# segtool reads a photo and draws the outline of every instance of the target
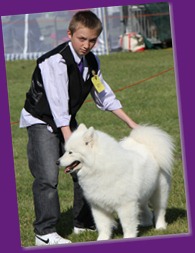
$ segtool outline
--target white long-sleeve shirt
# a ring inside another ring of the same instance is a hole
[[[57,127],[68,126],[70,121],[71,116],[69,113],[69,108],[68,104],[69,98],[68,88],[69,80],[67,72],[67,66],[61,54],[56,54],[44,60],[44,61],[39,64],[46,94],[50,107],[53,117]],[[103,110],[112,111],[117,109],[122,108],[120,101],[116,97],[110,87],[103,78],[99,67],[98,73],[97,74],[105,88],[105,92],[99,94],[93,86],[91,90],[91,95],[95,103],[99,109]],[[27,127],[34,124],[42,124],[46,123],[34,117],[23,108],[21,112],[20,120],[20,124],[19,124],[21,128]],[[84,56],[84,65],[83,78],[85,82],[88,78],[88,68],[87,63]],[[69,41],[69,45],[75,61],[78,64],[81,60],[74,50],[71,43]],[[97,59],[99,64],[98,57]]]

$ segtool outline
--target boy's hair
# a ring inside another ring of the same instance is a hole
[[[74,14],[74,15],[71,20],[68,28],[72,35],[77,29],[79,24],[90,29],[94,29],[97,30],[98,37],[102,30],[102,23],[98,17],[91,11],[90,10],[86,10],[84,11],[80,11]]]

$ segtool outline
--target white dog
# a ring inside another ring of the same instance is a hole
[[[105,133],[95,130],[91,126],[88,130],[85,125],[81,124],[75,132],[70,137],[65,146],[66,153],[58,160],[58,165],[65,167],[65,173],[77,171],[78,173],[79,182],[91,207],[98,234],[98,240],[107,240],[111,238],[114,221],[114,213],[118,214],[123,231],[124,238],[131,238],[137,236],[138,224],[148,226],[153,225],[153,216],[149,206],[153,207],[155,224],[156,229],[166,229],[165,215],[170,188],[171,180],[174,147],[172,139],[167,133],[154,126],[140,126],[131,131],[130,135],[119,142]]]

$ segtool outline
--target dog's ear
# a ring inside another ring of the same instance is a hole
[[[92,147],[94,143],[95,139],[95,131],[93,127],[91,127],[84,133],[83,138],[83,139],[85,143],[85,145],[90,145]]]
[[[82,123],[78,126],[77,130],[82,131],[86,131],[87,129],[87,128],[84,123]]]

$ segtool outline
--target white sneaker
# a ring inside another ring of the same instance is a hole
[[[55,232],[52,233],[51,233],[44,235],[37,235],[36,233],[35,238],[35,245],[38,246],[50,245],[63,244],[71,243],[71,241],[67,239],[62,238],[60,235]]]
[[[95,228],[89,229],[91,228],[82,228],[74,227],[73,231],[75,235],[76,233],[77,235],[82,233],[85,232],[89,231],[92,232],[96,231],[96,229]]]

